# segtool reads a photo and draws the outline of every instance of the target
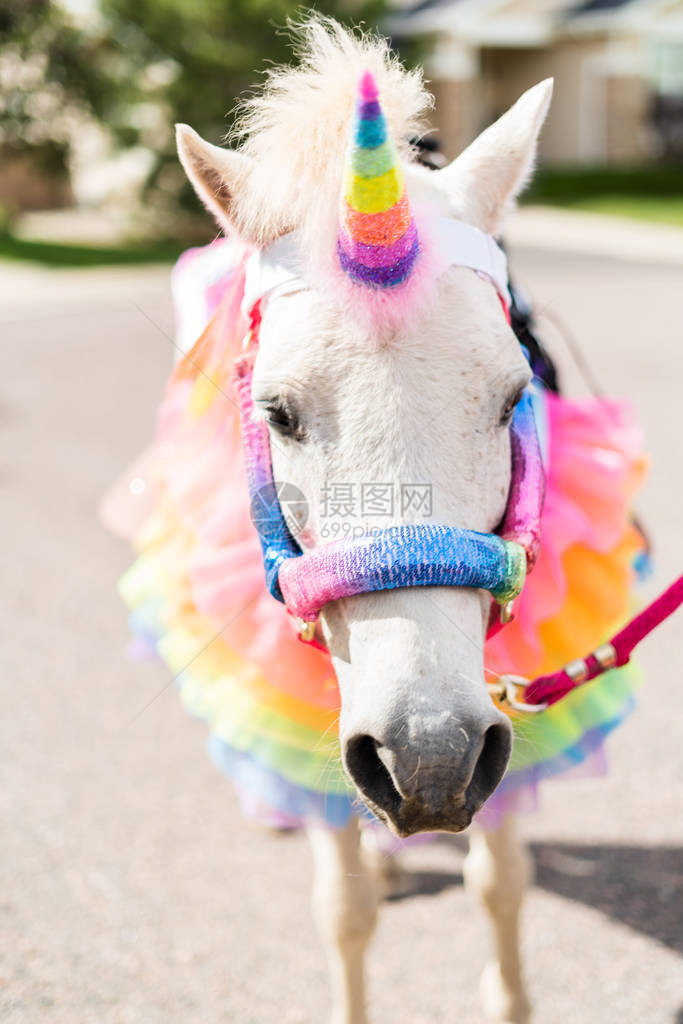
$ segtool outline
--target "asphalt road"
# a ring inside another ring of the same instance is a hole
[[[172,356],[167,270],[52,272],[0,266],[2,470],[3,566],[0,840],[0,1018],[10,1024],[319,1024],[326,1019],[327,976],[309,912],[310,857],[304,836],[277,837],[242,820],[229,784],[214,770],[203,751],[205,728],[184,713],[171,686],[132,724],[133,715],[169,680],[161,664],[126,661],[127,622],[114,583],[131,559],[125,545],[102,532],[95,515],[98,498],[147,440]],[[646,678],[638,711],[609,742],[612,771],[607,778],[556,782],[545,787],[542,812],[523,819],[537,860],[537,881],[526,908],[524,941],[530,986],[540,1024],[658,1024],[683,1020],[683,804],[682,616],[662,627],[641,651]],[[656,543],[657,569],[645,592],[653,594],[681,570],[681,509],[683,345],[683,268],[526,249],[514,253],[513,267],[536,299],[569,325],[606,390],[632,398],[644,425],[653,468],[638,507]],[[486,922],[461,886],[462,840],[447,840],[407,851],[405,861],[415,871],[413,896],[386,904],[368,962],[374,1021],[395,1024],[480,1021],[476,988],[486,949]],[[577,382],[566,348],[549,325],[549,337],[572,386]]]

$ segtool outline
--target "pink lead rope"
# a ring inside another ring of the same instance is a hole
[[[508,701],[515,710],[537,711],[556,703],[576,687],[592,680],[610,669],[627,664],[635,647],[659,625],[675,612],[683,602],[683,576],[680,576],[667,590],[652,602],[608,642],[602,645],[584,658],[573,661],[557,672],[528,681],[515,676],[501,677],[500,699]],[[522,688],[524,704],[519,702],[512,697],[506,683]]]

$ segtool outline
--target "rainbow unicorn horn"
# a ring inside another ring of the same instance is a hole
[[[411,273],[420,248],[398,156],[388,133],[386,121],[379,102],[377,86],[372,73],[365,71],[360,80],[353,127],[346,158],[337,249],[342,269],[355,281],[376,289],[393,287],[405,281]]]

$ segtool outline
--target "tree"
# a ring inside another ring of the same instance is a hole
[[[40,148],[53,154],[57,164],[63,161],[75,127],[82,118],[90,116],[106,124],[122,146],[136,139],[136,133],[115,115],[122,105],[134,103],[139,95],[129,74],[129,65],[116,42],[102,26],[79,27],[64,9],[48,0],[5,0],[0,11],[0,143],[8,149]]]
[[[160,209],[197,208],[176,160],[172,129],[175,121],[188,122],[210,141],[219,142],[231,125],[231,111],[238,97],[256,84],[267,64],[293,60],[285,27],[288,18],[304,13],[293,0],[101,0],[94,18],[79,22],[50,0],[5,0],[0,18],[0,35],[4,40],[0,69],[0,83],[5,85],[5,99],[0,105],[0,141],[6,145],[43,144],[64,155],[78,118],[92,117],[107,128],[118,146],[145,145],[155,156],[144,190],[145,205]],[[320,0],[316,10],[345,22],[375,25],[386,0]]]
[[[123,49],[132,57],[139,69],[154,69],[163,76],[155,93],[164,110],[168,130],[178,121],[191,124],[199,133],[217,144],[224,136],[232,123],[232,109],[237,98],[255,85],[261,72],[271,63],[291,62],[292,55],[285,26],[288,18],[302,14],[302,8],[291,0],[102,0],[102,9]],[[164,192],[195,204],[177,162],[172,134],[169,130],[166,138],[155,143],[157,158],[147,183],[149,192]],[[317,11],[350,23],[362,20],[374,25],[384,7],[384,0],[360,0],[352,6],[338,0],[318,0]]]

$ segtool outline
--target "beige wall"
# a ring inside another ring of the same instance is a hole
[[[430,83],[437,102],[434,121],[448,156],[456,155],[481,130],[510,106],[525,89],[550,76],[555,78],[555,90],[549,116],[541,137],[540,156],[542,161],[549,164],[628,162],[648,157],[647,111],[649,94],[646,82],[636,74],[610,73],[611,55],[603,38],[563,40],[546,49],[519,49],[483,48],[478,55],[479,73],[469,80],[449,81],[440,77]]]
[[[647,83],[640,77],[614,75],[607,78],[605,83],[608,114],[606,137],[606,154],[608,162],[617,163],[634,163],[647,158],[649,149],[649,131],[647,127],[648,111],[650,99]]]
[[[449,158],[453,158],[459,154],[477,134],[480,126],[478,113],[479,107],[476,94],[479,83],[478,79],[462,80],[432,80],[428,85],[436,100],[435,109],[431,119],[444,153]]]
[[[540,142],[540,158],[549,163],[572,163],[581,158],[582,74],[585,78],[585,68],[601,54],[603,47],[602,42],[590,40],[564,42],[543,50],[490,50],[483,53],[482,68],[492,77],[494,84],[492,117],[498,115],[527,88],[548,77],[553,77],[555,81],[553,100]]]

